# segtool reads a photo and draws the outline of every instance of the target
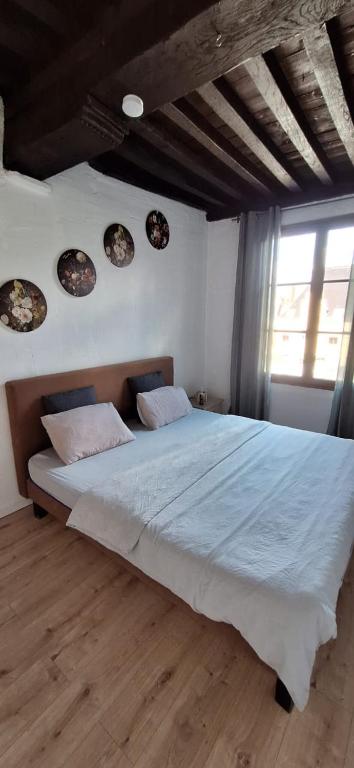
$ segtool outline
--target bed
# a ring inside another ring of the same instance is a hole
[[[12,382],[6,385],[18,480],[21,492],[34,500],[37,513],[48,511],[119,556],[132,568],[170,591],[196,611],[218,621],[226,621],[236,627],[264,661],[277,671],[276,700],[289,711],[293,702],[302,710],[307,702],[312,667],[318,646],[336,635],[336,601],[352,548],[354,533],[354,442],[240,418],[193,410],[190,415],[153,433],[131,422],[136,441],[65,467],[48,444],[40,423],[41,395],[94,383],[100,401],[112,400],[127,420],[131,414],[132,405],[127,384],[127,376],[162,369],[166,383],[173,383],[173,359],[162,358]]]

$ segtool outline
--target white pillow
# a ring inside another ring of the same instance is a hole
[[[156,429],[175,421],[188,414],[193,410],[192,406],[185,391],[182,387],[168,386],[155,389],[151,391],[137,394],[137,408],[139,416],[144,425],[151,429]]]
[[[136,439],[134,435],[125,424],[111,402],[84,406],[54,414],[42,416],[41,421],[47,432],[54,448],[58,455],[65,464],[70,464],[81,459],[104,451]]]

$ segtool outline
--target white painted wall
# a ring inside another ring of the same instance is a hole
[[[230,399],[230,366],[232,333],[239,225],[234,221],[227,220],[208,224],[207,277],[205,362],[206,364],[205,383],[211,393],[224,397],[227,407]],[[270,421],[276,423],[325,433],[328,423],[332,400],[332,393],[328,391],[281,385],[271,385]],[[282,211],[282,224],[285,225],[354,213],[354,197]]]
[[[100,175],[85,164],[52,178],[53,193],[49,198],[36,195],[7,184],[0,187],[0,283],[15,277],[29,278],[44,291],[48,305],[47,320],[37,331],[27,334],[16,333],[0,325],[0,516],[23,505],[23,500],[18,494],[14,468],[4,384],[7,380],[59,371],[167,354],[174,355],[176,381],[193,393],[204,381],[206,262],[206,221],[203,213]],[[61,288],[56,275],[56,262],[63,250],[71,247],[83,249],[93,258],[97,273],[97,283],[93,292],[85,298],[73,298]],[[125,224],[132,233],[135,243],[135,257],[129,268],[119,269],[111,265],[103,250],[102,239],[106,225],[116,221]],[[164,251],[153,250],[145,234],[145,216],[154,208],[161,209],[167,217],[170,227],[170,243]]]
[[[235,220],[225,220],[208,224],[207,261],[206,304],[205,347],[205,385],[210,393],[225,398],[224,411],[228,410],[230,403],[230,368],[236,273],[237,261],[239,226]]]
[[[300,207],[287,209],[282,212],[281,221],[284,226],[304,222],[311,221],[345,215],[354,213],[354,196]]]
[[[332,399],[332,392],[327,390],[320,390],[313,388],[308,388],[293,386],[288,386],[281,384],[271,384],[271,391],[270,414],[270,421],[276,424],[285,425],[301,429],[305,429],[316,432],[326,432],[328,424]]]

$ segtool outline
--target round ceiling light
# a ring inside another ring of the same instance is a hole
[[[124,113],[128,116],[134,118],[138,118],[143,114],[144,108],[144,104],[142,99],[138,96],[134,94],[129,94],[124,96],[122,104],[122,108]]]

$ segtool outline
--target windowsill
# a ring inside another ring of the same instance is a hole
[[[311,388],[327,390],[333,391],[335,387],[335,383],[334,381],[318,379],[312,379],[306,380],[302,377],[291,376],[276,374],[271,374],[271,383],[302,387],[307,388]]]

